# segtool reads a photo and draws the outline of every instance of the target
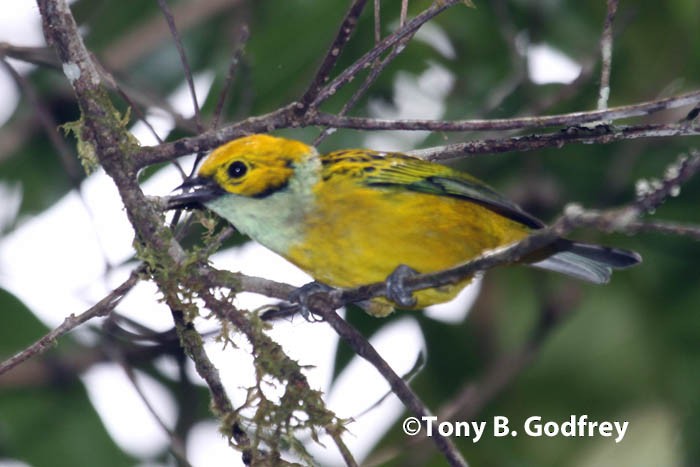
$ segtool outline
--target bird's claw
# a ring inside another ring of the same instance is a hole
[[[300,315],[306,320],[310,322],[322,321],[322,319],[316,315],[312,313],[309,303],[310,300],[313,295],[319,293],[325,293],[333,290],[333,288],[320,282],[310,282],[293,291],[289,296],[289,301],[298,304],[300,308]]]
[[[406,279],[414,276],[418,274],[418,272],[407,265],[401,264],[386,278],[386,294],[387,298],[395,303],[402,308],[412,308],[417,304],[417,300],[413,295],[411,291],[407,290],[404,283]]]

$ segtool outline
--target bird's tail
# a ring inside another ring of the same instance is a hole
[[[544,259],[528,263],[530,266],[562,273],[569,276],[597,284],[604,284],[609,281],[613,269],[621,269],[633,266],[641,262],[642,258],[637,252],[591,244],[574,242],[566,239],[561,239],[553,244],[554,253]]]

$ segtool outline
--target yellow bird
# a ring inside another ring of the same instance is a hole
[[[443,165],[418,159],[405,154],[358,149],[342,150],[320,155],[314,148],[298,141],[259,134],[234,140],[215,149],[202,164],[197,177],[182,185],[193,190],[170,198],[169,207],[206,207],[233,224],[238,230],[295,264],[321,283],[335,287],[351,287],[391,279],[390,296],[402,308],[420,308],[452,299],[472,279],[468,278],[459,284],[420,291],[402,297],[401,278],[409,272],[429,273],[446,269],[469,261],[485,252],[521,239],[544,224],[476,178]],[[613,268],[625,268],[638,263],[642,258],[634,252],[560,239],[545,250],[532,255],[523,262],[531,266],[555,271],[594,283],[607,283]],[[395,305],[385,298],[376,298],[362,305],[371,315],[384,316],[392,312]]]

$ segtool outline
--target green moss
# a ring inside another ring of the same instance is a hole
[[[76,144],[78,157],[86,174],[89,175],[95,171],[99,166],[99,161],[96,155],[96,151],[94,145],[89,141],[82,137],[84,124],[84,120],[81,115],[81,118],[75,121],[65,123],[59,126],[66,136],[70,135],[72,133],[76,139]]]

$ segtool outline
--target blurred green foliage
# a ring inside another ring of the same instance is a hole
[[[644,265],[616,275],[608,287],[573,284],[565,279],[523,268],[491,272],[471,317],[460,325],[441,324],[420,317],[428,348],[428,364],[412,385],[430,407],[436,408],[453,397],[461,386],[480,377],[499,356],[516,351],[530,336],[540,317],[546,296],[565,292],[577,297],[568,301],[567,318],[553,330],[533,363],[477,417],[480,421],[504,414],[516,425],[533,414],[561,421],[576,413],[600,420],[630,420],[626,441],[617,446],[609,439],[527,438],[484,438],[476,445],[468,439],[455,440],[473,466],[700,465],[700,282],[696,262],[700,256],[700,245],[692,240],[658,235],[608,236],[582,231],[580,237],[634,249],[644,255]],[[495,109],[484,110],[495,88],[513,77],[521,64],[514,64],[508,27],[523,40],[551,45],[578,62],[597,61],[606,2],[507,0],[489,2],[476,0],[477,8],[454,7],[433,21],[448,34],[457,58],[445,59],[424,43],[412,42],[378,80],[352,113],[366,116],[368,99],[391,101],[397,72],[421,73],[432,60],[455,75],[455,86],[446,102],[446,118],[505,117],[525,114],[563,89],[559,83],[539,86],[523,79]],[[205,122],[210,120],[242,23],[249,25],[250,37],[225,109],[224,123],[270,111],[300,96],[332,39],[349,2],[345,0],[236,1],[180,31],[193,72],[214,71],[214,90],[204,103]],[[659,176],[666,165],[698,142],[690,137],[659,140],[635,140],[606,145],[575,145],[532,153],[481,156],[460,163],[543,218],[550,219],[568,202],[580,202],[589,207],[606,207],[632,199],[636,179]],[[621,2],[616,20],[610,105],[623,105],[700,88],[700,3],[695,0]],[[128,465],[134,461],[117,449],[98,422],[77,379],[23,391],[0,388],[0,455],[18,458],[36,465]],[[125,84],[162,98],[183,82],[182,68],[170,35],[150,36],[145,33],[164,26],[155,2],[120,2],[113,0],[79,0],[72,5],[89,47],[104,64],[121,63],[112,72]],[[74,184],[43,133],[31,118],[32,107],[25,97],[4,130],[16,131],[23,142],[0,157],[0,181],[22,183],[24,196],[19,218],[42,212]],[[0,329],[2,355],[9,355],[45,331],[9,293],[0,294],[5,323]],[[68,85],[57,70],[37,68],[27,76],[58,124],[77,117]],[[661,219],[700,223],[700,181],[694,180],[655,214]],[[593,109],[597,99],[599,66],[572,94],[542,111],[548,113]],[[353,62],[374,44],[370,5],[338,63],[339,70]],[[362,145],[362,132],[339,131],[325,141],[320,150]],[[400,0],[382,1],[383,35],[397,24]],[[352,312],[349,319],[368,335],[387,322]],[[356,80],[327,103],[326,110],[338,110],[362,80]],[[432,134],[424,145],[434,145],[476,137],[470,134]],[[379,448],[407,441],[398,426],[379,444]],[[309,141],[317,134],[316,128],[282,132]],[[26,422],[43,425],[40,440],[32,439]],[[350,360],[349,352],[340,346],[336,373]],[[428,447],[425,462],[440,466],[444,461]],[[430,4],[425,0],[409,2],[411,15]],[[123,39],[139,29],[143,35],[141,43]],[[663,117],[674,121],[684,117],[681,112]],[[399,456],[391,465],[405,465],[407,459]],[[187,130],[175,129],[172,136],[187,134]],[[77,451],[80,446],[89,446],[93,452]],[[183,2],[170,2],[176,10]]]

